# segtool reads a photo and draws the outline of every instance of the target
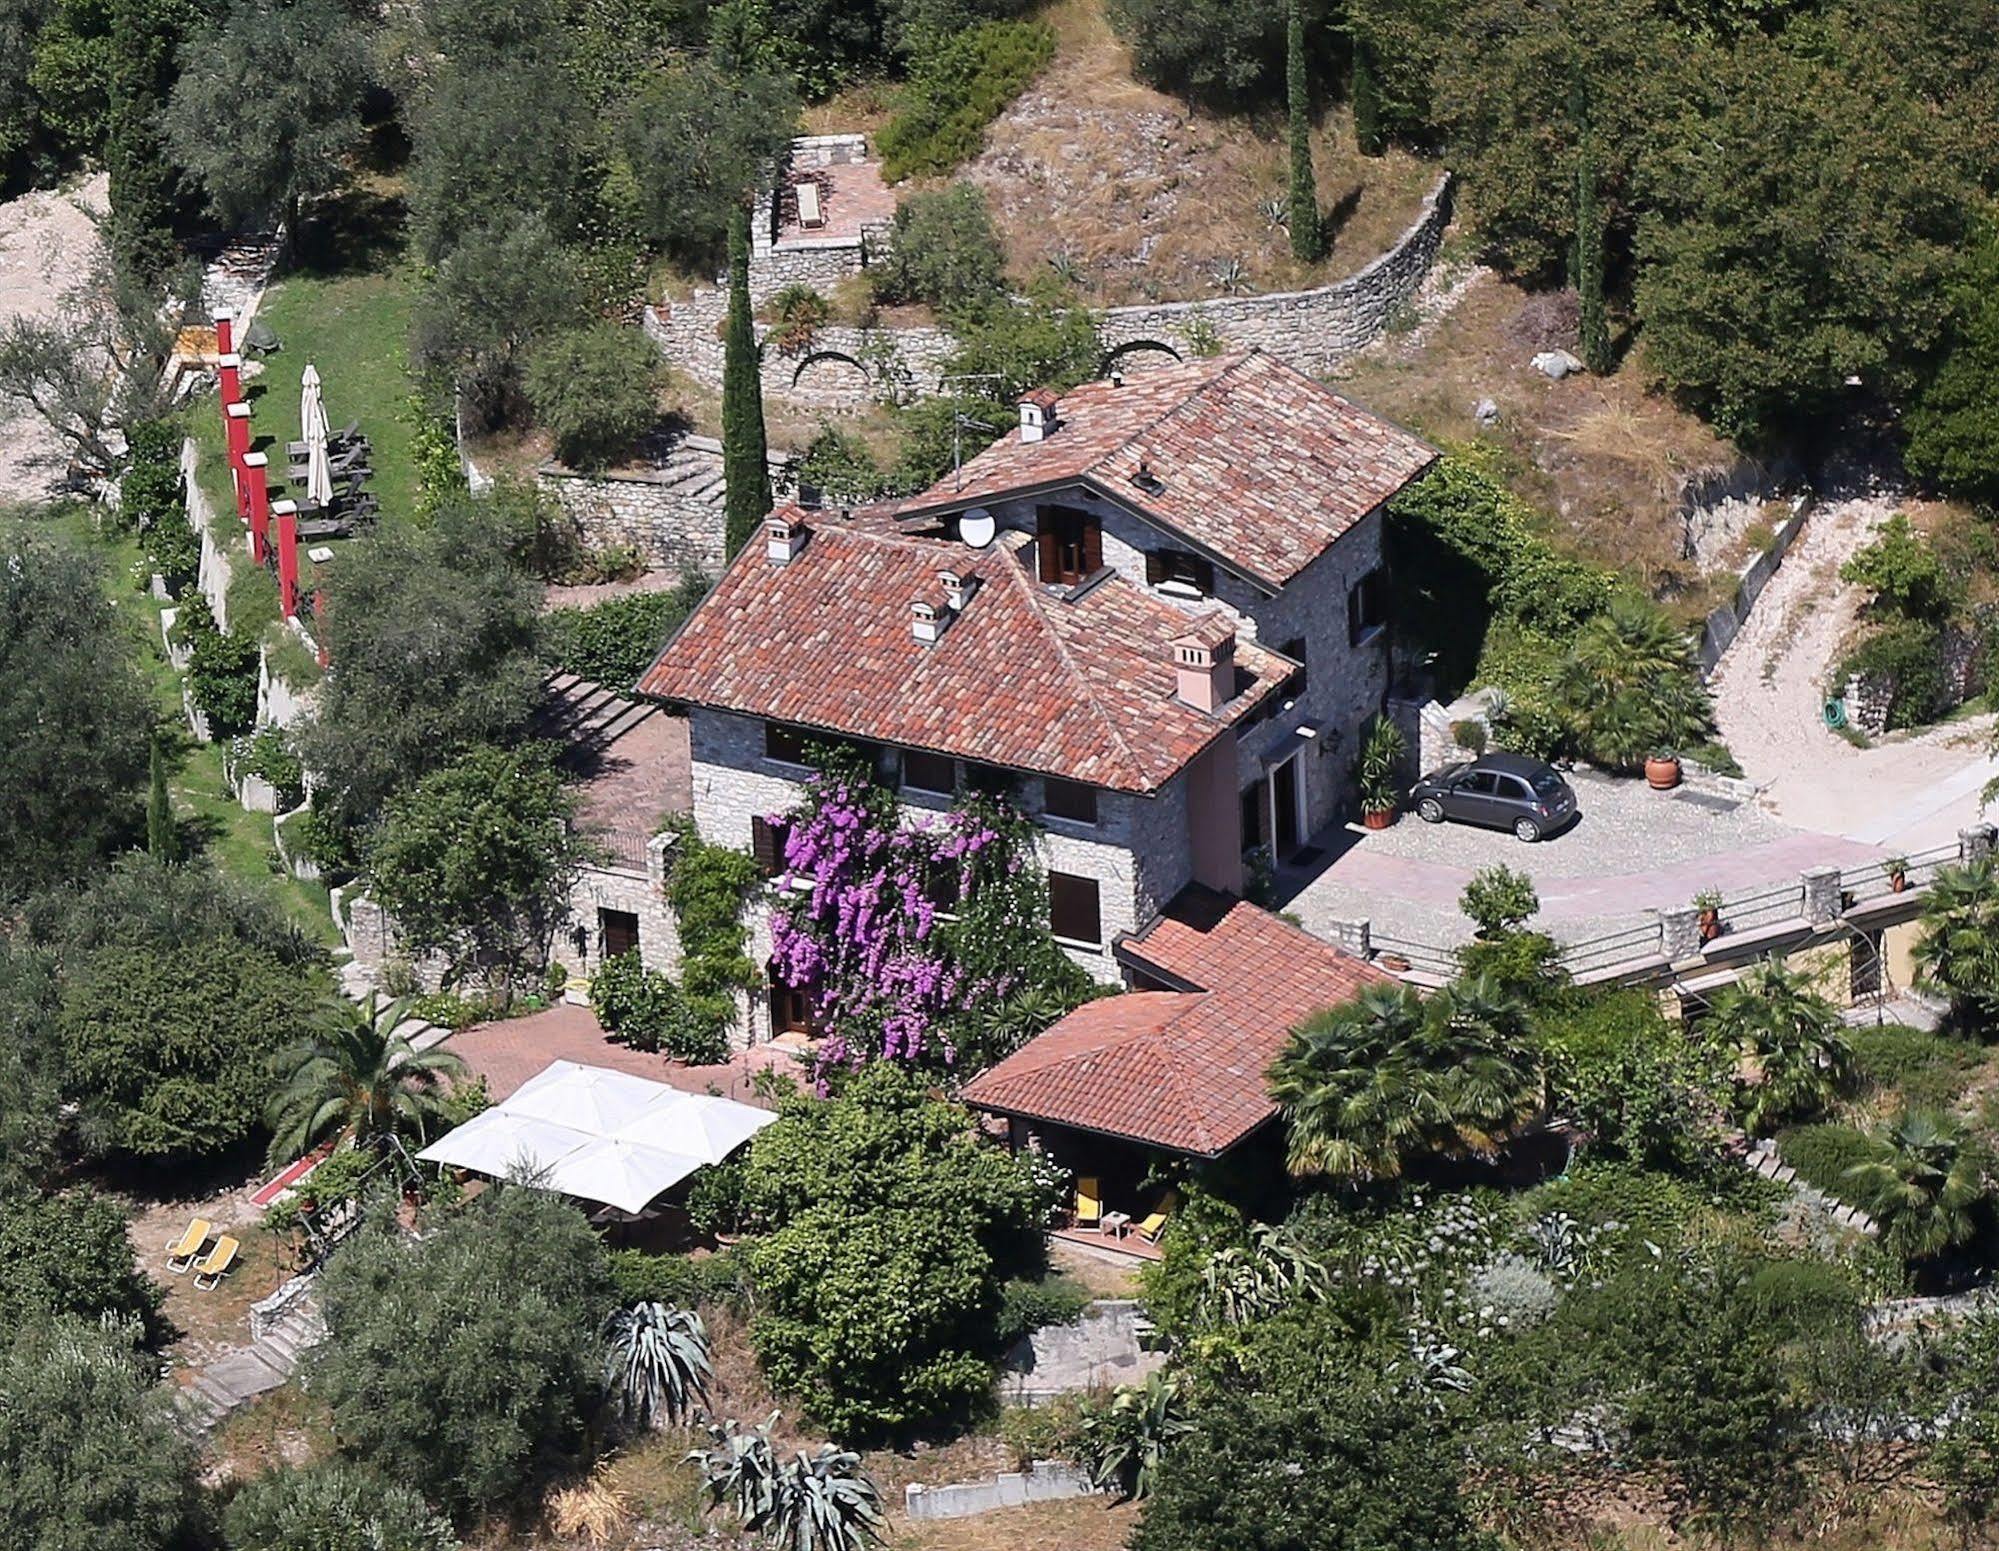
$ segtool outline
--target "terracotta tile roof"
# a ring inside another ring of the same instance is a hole
[[[1185,891],[1143,932],[1118,944],[1119,956],[1140,973],[1185,989],[1129,992],[1084,1005],[965,1087],[964,1100],[982,1109],[1126,1138],[1198,1156],[1217,1157],[1274,1116],[1264,1076],[1294,1026],[1322,1007],[1351,999],[1370,983],[1393,984],[1389,975],[1253,905],[1196,887]]]
[[[1275,591],[1358,522],[1425,469],[1437,454],[1422,440],[1366,411],[1271,356],[1253,350],[1136,374],[1122,383],[1090,382],[1059,396],[1056,429],[1040,442],[1022,443],[1017,427],[964,465],[961,473],[898,505],[903,519],[964,509],[1014,492],[1082,484],[1155,520]]]
[[[943,540],[889,535],[786,509],[773,516],[804,522],[810,534],[799,555],[784,566],[770,563],[760,542],[748,545],[638,684],[644,694],[1121,790],[1154,791],[1277,688],[1294,664],[1247,639],[1236,648],[1238,695],[1211,715],[1178,700],[1170,643],[1189,628],[1185,612],[1115,575],[1069,590],[1050,590],[1034,579],[1018,533],[982,552]],[[928,646],[913,638],[910,606],[919,599],[934,603],[944,624],[941,639]],[[937,573],[953,568],[977,584],[961,614],[950,617]]]

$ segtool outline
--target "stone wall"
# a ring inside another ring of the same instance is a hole
[[[1811,514],[1808,501],[1800,496],[1793,504],[1792,515],[1778,527],[1769,546],[1742,566],[1737,587],[1731,598],[1711,612],[1704,623],[1698,656],[1703,678],[1712,674],[1720,659],[1748,619],[1756,601],[1779,567]]]
[[[721,443],[707,437],[683,436],[653,468],[588,476],[556,465],[544,465],[536,471],[537,485],[560,502],[589,548],[626,545],[638,550],[649,564],[718,577],[726,563],[724,492]],[[796,489],[787,458],[777,454],[770,461],[773,491],[782,500]]]
[[[1439,179],[1415,220],[1395,245],[1351,278],[1313,290],[1115,307],[1103,311],[1105,345],[1112,359],[1133,368],[1193,354],[1208,335],[1221,349],[1259,347],[1303,371],[1322,375],[1378,337],[1426,276],[1451,217],[1453,181],[1448,172]],[[845,408],[877,398],[934,392],[943,362],[955,344],[948,332],[934,328],[857,330],[820,329],[809,349],[793,357],[766,355],[762,371],[765,393],[804,407]],[[726,292],[715,286],[645,312],[645,329],[673,365],[707,387],[720,389],[722,379],[721,325],[726,315]],[[788,281],[762,260],[752,274],[752,299],[759,304]]]
[[[963,1518],[1030,1503],[1094,1495],[1099,1491],[1083,1468],[1066,1462],[1034,1461],[1026,1472],[1005,1472],[992,1479],[933,1486],[914,1483],[905,1486],[904,1512],[912,1520]]]

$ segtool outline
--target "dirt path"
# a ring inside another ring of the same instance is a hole
[[[55,311],[62,293],[90,269],[100,244],[91,212],[103,213],[107,196],[106,176],[99,174],[72,190],[32,192],[0,206],[0,327],[19,317],[45,318]],[[35,421],[0,406],[0,504],[40,499],[58,468],[50,468],[49,459],[59,459],[59,447]]]
[[[1864,601],[1860,589],[1839,581],[1839,568],[1897,508],[1900,498],[1890,491],[1831,499],[1815,511],[1720,665],[1712,684],[1721,734],[1750,779],[1762,787],[1762,805],[1790,824],[1873,843],[1919,848],[1948,841],[1959,827],[1978,818],[1977,790],[1998,768],[1985,754],[1991,719],[1985,716],[1857,748],[1823,725],[1826,676]]]

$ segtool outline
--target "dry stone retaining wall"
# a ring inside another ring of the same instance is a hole
[[[709,438],[687,435],[649,469],[588,476],[556,465],[545,465],[536,472],[537,485],[563,505],[584,542],[592,549],[621,544],[638,550],[650,565],[719,576],[726,563],[724,492],[721,443]],[[773,492],[782,500],[794,491],[794,482],[787,459],[781,455],[770,458]]]
[[[1103,313],[1106,348],[1114,355],[1127,350],[1132,367],[1192,354],[1211,337],[1224,348],[1260,347],[1303,371],[1321,375],[1375,339],[1419,287],[1432,264],[1451,216],[1453,181],[1449,173],[1440,178],[1416,219],[1394,246],[1350,278],[1316,290],[1113,307]],[[794,355],[767,351],[761,368],[766,395],[805,407],[846,408],[877,399],[932,392],[956,340],[938,328],[877,329],[826,328],[817,331],[810,347]],[[645,329],[673,366],[709,388],[721,388],[726,292],[717,286],[645,312]],[[781,252],[760,257],[751,274],[752,300],[758,304],[796,277],[772,267]]]

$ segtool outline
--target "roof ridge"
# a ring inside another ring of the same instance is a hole
[[[1082,671],[1047,611],[1047,599],[1029,579],[1024,566],[1014,563],[1002,567],[1018,586],[1044,631],[1051,641],[1065,671],[1080,691],[1079,698],[1102,725],[1110,742],[1121,752],[1126,767],[1150,787],[1151,783],[1135,751],[1114,720],[1103,708],[1094,686]],[[1123,579],[1114,574],[1110,581],[1114,583]]]
[[[1089,466],[1085,472],[1094,472],[1103,468],[1114,457],[1203,399],[1219,384],[1228,379],[1264,352],[1251,347],[1201,382],[1176,402],[1161,411]]]

